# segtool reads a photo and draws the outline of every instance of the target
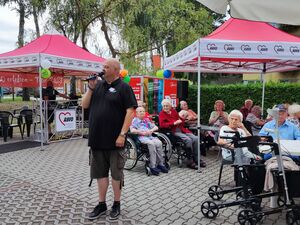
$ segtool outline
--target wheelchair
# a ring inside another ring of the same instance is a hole
[[[141,143],[139,140],[137,135],[129,132],[126,139],[125,147],[127,159],[125,164],[124,169],[128,170],[132,170],[136,166],[138,161],[144,161],[145,163],[145,171],[148,176],[152,174],[150,170],[150,165],[149,167],[150,162],[149,158],[150,158],[149,152],[147,144]],[[164,152],[164,163],[167,169],[170,169],[169,159],[171,158],[172,153],[170,140],[167,139],[164,134],[158,133],[153,133],[153,136],[158,137],[162,143],[163,148]]]
[[[183,162],[188,156],[187,151],[191,151],[191,149],[187,149],[185,146],[185,144],[180,138],[173,135],[171,131],[167,129],[160,129],[159,132],[161,139],[165,139],[161,142],[165,143],[163,142],[167,143],[167,146],[169,150],[169,154],[168,158],[170,159],[173,153],[176,156],[177,160],[177,164],[180,168],[181,167],[183,166]]]

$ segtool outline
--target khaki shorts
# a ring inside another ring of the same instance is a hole
[[[123,170],[126,160],[126,154],[125,149],[116,149],[109,151],[95,151],[91,149],[90,160],[90,166],[91,178],[94,179],[105,178],[109,176],[109,168],[111,171],[111,175],[114,180],[119,181],[123,181]]]

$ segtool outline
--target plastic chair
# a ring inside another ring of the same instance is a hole
[[[24,109],[20,111],[20,114],[22,118],[24,118],[25,121],[22,121],[26,123],[23,123],[23,125],[22,130],[23,134],[24,134],[25,128],[26,125],[27,137],[31,136],[30,135],[31,126],[33,123],[33,111],[30,109]]]
[[[15,127],[19,127],[22,139],[23,139],[22,124],[22,120],[21,116],[15,117],[11,112],[5,111],[0,111],[0,118],[2,118],[2,130],[3,134],[6,133],[12,138],[13,136],[13,128]],[[13,123],[14,121],[12,120],[17,119],[17,124]]]

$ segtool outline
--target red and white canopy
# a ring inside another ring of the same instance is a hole
[[[258,22],[236,19],[231,18],[216,30],[209,35],[196,41],[191,45],[164,60],[164,68],[174,71],[198,72],[197,64],[198,56],[201,55],[201,72],[218,73],[255,73],[262,72],[265,66],[267,72],[276,72],[294,70],[299,70],[300,66],[300,38],[286,33],[264,22]]]
[[[87,73],[98,72],[102,71],[102,65],[105,60],[104,58],[100,57],[86,51],[72,42],[64,36],[60,34],[46,34],[35,40],[23,47],[6,53],[0,54],[0,71],[3,72],[30,73],[36,73],[38,72],[37,68],[40,66],[42,61],[48,59],[51,63],[51,70],[56,73],[66,75],[86,75]]]

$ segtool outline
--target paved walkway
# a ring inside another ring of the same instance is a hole
[[[216,225],[237,224],[238,207],[221,209],[218,217],[214,220],[204,218],[200,211],[201,202],[209,199],[207,193],[208,187],[217,183],[219,164],[216,160],[217,152],[210,153],[206,159],[208,165],[201,174],[186,168],[177,168],[175,160],[169,173],[158,176],[146,176],[142,161],[131,171],[125,171],[125,187],[123,192],[122,209],[122,215],[119,221],[109,223],[108,214],[94,221],[87,220],[85,216],[97,203],[97,196],[96,181],[89,189],[89,174],[87,141],[83,139],[50,144],[45,151],[40,151],[39,148],[35,148],[8,153],[0,154],[0,224],[150,224],[185,224],[189,225],[198,224],[209,224]],[[280,213],[264,218],[263,224],[285,224],[284,216]],[[223,176],[222,184],[232,184],[232,171],[231,167],[226,167]],[[110,208],[112,202],[112,192],[110,188],[107,198],[107,202]],[[235,197],[228,195],[226,199]]]

